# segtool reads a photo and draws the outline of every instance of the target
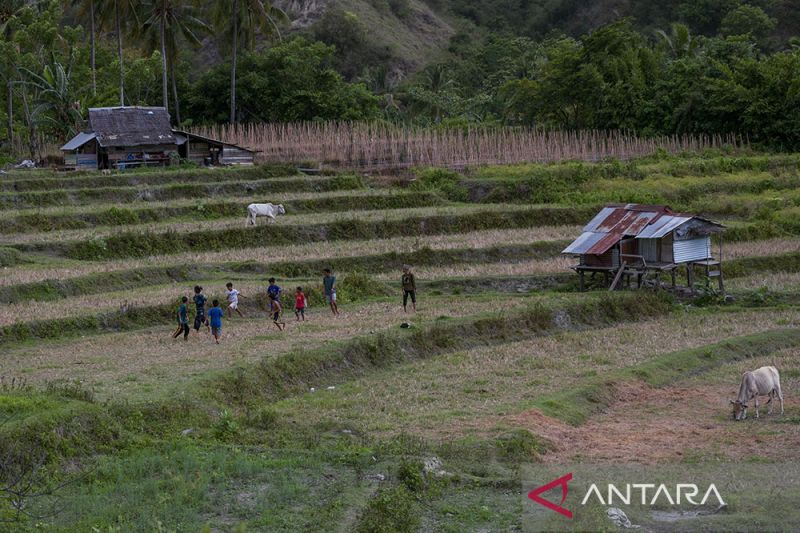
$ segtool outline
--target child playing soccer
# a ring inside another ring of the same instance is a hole
[[[286,326],[285,322],[281,322],[280,319],[282,312],[282,307],[279,300],[278,300],[270,296],[271,306],[271,311],[273,322],[279,331],[283,331]]]
[[[303,292],[302,287],[297,286],[296,290],[295,299],[295,310],[296,320],[299,321],[302,316],[302,321],[305,321],[305,317],[304,312],[307,306],[307,302],[305,294]]]
[[[203,289],[201,286],[195,286],[194,289],[195,295],[193,299],[196,307],[196,313],[194,321],[194,328],[199,334],[200,326],[204,324],[210,332],[210,327],[205,312],[205,306],[208,298],[202,293]]]
[[[174,340],[183,332],[185,341],[188,341],[188,337],[190,330],[188,316],[188,298],[184,295],[181,299],[181,303],[178,309],[177,314],[178,328],[172,336]]]
[[[238,298],[246,298],[241,295],[239,291],[233,288],[233,284],[229,281],[226,285],[226,290],[225,294],[227,298],[228,304],[228,315],[229,319],[232,315],[232,312],[235,311],[239,316],[243,318],[244,316],[238,308]]]
[[[213,307],[209,310],[208,314],[210,321],[211,332],[215,340],[216,344],[219,344],[222,328],[222,318],[224,314],[223,310],[219,306],[219,301],[214,299],[212,303]]]

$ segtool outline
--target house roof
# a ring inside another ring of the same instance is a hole
[[[61,147],[61,151],[70,151],[75,150],[79,148],[88,142],[96,138],[96,134],[92,132],[80,132],[74,137]]]
[[[253,153],[257,151],[217,139],[207,137],[194,133],[187,132],[182,130],[173,130],[173,132],[176,136],[178,144],[184,144],[187,140],[194,139],[199,139],[210,143],[229,146]]]
[[[164,107],[134,107],[115,107],[89,108],[89,130],[95,134],[101,147],[177,144],[170,125],[170,115]]]
[[[669,206],[663,206],[636,204],[614,204],[604,207],[583,229],[583,233],[564,250],[562,254],[585,255],[602,255],[624,238],[662,238],[690,221],[696,221],[706,235],[724,230],[721,225],[697,216],[673,213]]]

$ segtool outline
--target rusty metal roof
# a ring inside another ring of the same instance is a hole
[[[661,238],[685,223],[694,219],[707,223],[711,226],[715,226],[712,231],[721,231],[722,226],[701,218],[688,215],[677,215],[667,206],[635,204],[614,204],[604,207],[583,229],[583,233],[561,253],[563,254],[586,255],[600,255],[606,252],[624,238],[628,237],[641,238]]]

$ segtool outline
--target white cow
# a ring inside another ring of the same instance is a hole
[[[257,217],[264,216],[271,218],[270,222],[274,223],[277,215],[282,215],[286,212],[284,207],[282,204],[276,205],[270,203],[260,204],[254,203],[247,206],[248,215],[246,223],[247,227],[251,225],[255,226]]]
[[[780,400],[781,410],[781,415],[784,415],[784,401],[781,389],[779,372],[774,366],[765,366],[753,371],[748,371],[743,374],[738,395],[736,400],[729,400],[733,405],[733,414],[735,420],[744,420],[746,416],[747,404],[751,399],[755,399],[754,406],[755,406],[756,418],[759,418],[758,405],[758,396],[768,396],[768,414],[771,414],[772,410],[771,402],[776,397]]]

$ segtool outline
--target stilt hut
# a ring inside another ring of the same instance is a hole
[[[585,226],[581,235],[564,250],[562,254],[579,257],[579,263],[572,268],[579,274],[580,289],[584,290],[586,273],[593,278],[601,274],[606,285],[613,289],[622,281],[628,285],[635,279],[638,287],[643,286],[650,277],[658,279],[665,273],[670,275],[673,288],[677,285],[676,272],[681,265],[686,268],[687,284],[690,289],[694,286],[694,266],[703,267],[708,278],[717,278],[720,291],[724,290],[721,265],[721,238],[719,258],[713,256],[711,236],[725,231],[723,225],[695,215],[675,213],[667,206],[632,204],[613,204],[605,207]]]

